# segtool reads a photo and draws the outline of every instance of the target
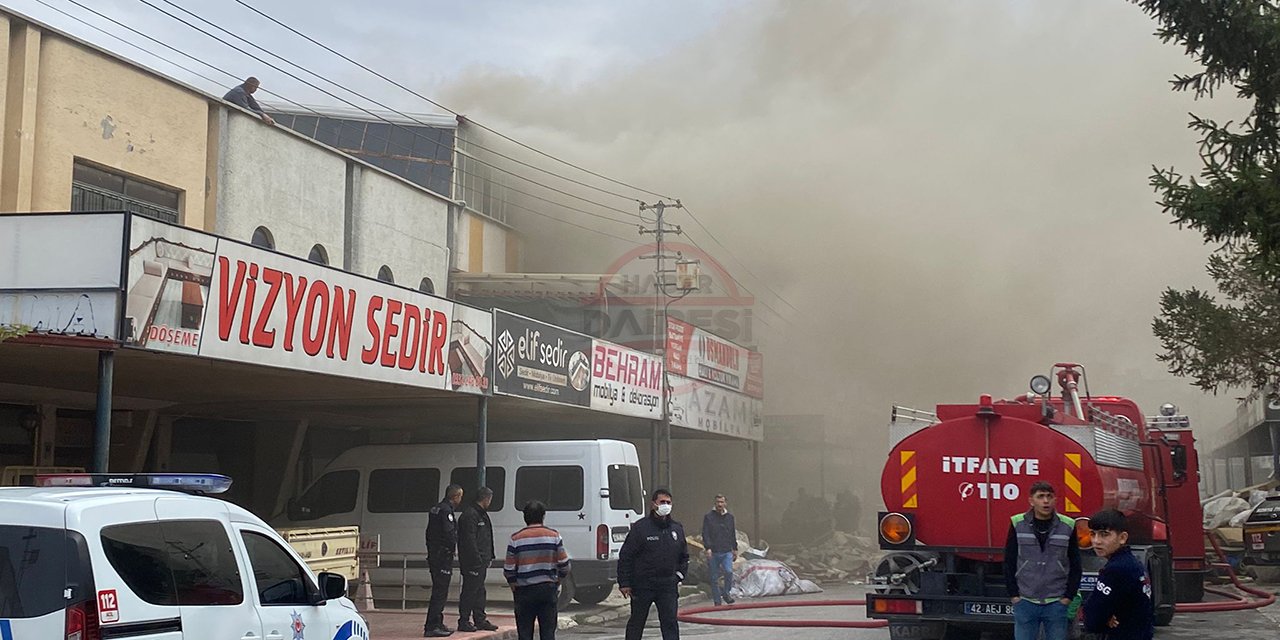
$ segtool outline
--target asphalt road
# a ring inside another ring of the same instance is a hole
[[[1201,614],[1183,614],[1176,616],[1172,626],[1157,629],[1156,637],[1160,640],[1231,640],[1280,637],[1280,605],[1273,605],[1263,610]],[[888,629],[795,628],[714,626],[697,624],[681,624],[681,638],[707,638],[717,640],[773,640],[781,637],[787,640],[888,640]],[[836,608],[830,607],[799,607],[733,612],[732,616],[757,619],[815,619],[854,620],[863,618],[861,607]],[[582,626],[560,631],[557,637],[577,640],[613,640],[623,638],[625,618],[601,625]],[[790,597],[786,600],[825,599],[859,599],[863,593],[863,586],[835,586],[820,595]],[[651,612],[645,638],[660,638],[655,612]],[[985,638],[1002,637],[995,634],[984,634]]]

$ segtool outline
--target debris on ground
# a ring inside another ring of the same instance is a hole
[[[872,539],[834,530],[810,544],[775,545],[771,550],[770,557],[785,563],[801,576],[823,583],[845,582],[864,579],[881,555],[877,543]]]
[[[755,559],[742,561],[734,565],[734,585],[729,594],[736,598],[747,598],[814,593],[823,592],[822,588],[812,581],[801,578],[787,565],[776,560]]]

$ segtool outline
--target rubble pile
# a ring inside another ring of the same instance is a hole
[[[777,545],[770,550],[769,558],[784,562],[800,576],[822,583],[861,581],[869,574],[882,553],[873,539],[834,530],[810,544]]]

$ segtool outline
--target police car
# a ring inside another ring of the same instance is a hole
[[[224,492],[232,482],[225,476],[198,474],[69,474],[37,477],[36,487],[0,488],[0,640],[106,640],[116,638],[162,640],[368,640],[367,626],[346,595],[346,578],[328,572],[315,576],[274,531],[251,513],[228,502],[199,495]]]

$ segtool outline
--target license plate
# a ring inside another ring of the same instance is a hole
[[[970,615],[1001,616],[1013,616],[1013,605],[1009,603],[964,602],[963,614]]]

